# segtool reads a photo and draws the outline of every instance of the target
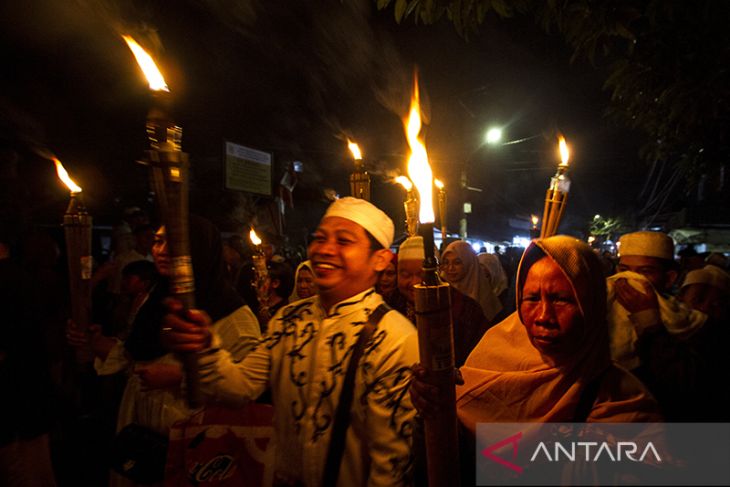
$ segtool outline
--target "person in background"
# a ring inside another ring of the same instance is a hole
[[[674,247],[670,236],[660,232],[641,231],[623,235],[619,241],[618,273],[608,278],[608,315],[612,358],[639,377],[654,394],[668,420],[688,420],[699,412],[689,398],[696,392],[701,364],[690,339],[705,323],[707,316],[682,304],[669,293],[678,275],[674,259]]]
[[[0,485],[11,487],[23,487],[28,486],[51,487],[56,485],[55,475],[51,461],[49,435],[54,419],[52,412],[53,399],[51,379],[41,320],[38,311],[45,299],[42,289],[37,288],[10,248],[19,241],[18,228],[0,215],[0,302],[4,315],[2,320],[0,338],[0,388],[3,392],[3,398],[0,402]]]
[[[270,261],[268,265],[268,276],[264,285],[264,295],[268,297],[266,303],[260,307],[258,316],[260,325],[264,326],[277,311],[288,304],[290,295],[294,287],[294,279],[291,267],[285,262]]]
[[[390,307],[404,314],[407,312],[407,304],[405,299],[398,289],[397,282],[397,268],[398,256],[391,252],[393,254],[390,262],[384,271],[381,272],[376,286],[376,290]]]
[[[507,275],[501,264],[499,259],[496,255],[487,253],[486,251],[477,255],[478,260],[487,278],[491,284],[495,295],[497,296],[503,308],[507,308],[511,304],[507,302],[508,294],[508,284]]]
[[[299,300],[308,298],[316,294],[317,292],[316,284],[314,280],[314,272],[312,268],[311,261],[305,260],[297,266],[294,281],[295,281],[294,290],[289,298],[289,302],[292,303]]]
[[[464,294],[476,301],[481,306],[485,317],[490,324],[502,309],[502,306],[494,292],[493,286],[487,279],[479,263],[477,256],[469,243],[462,241],[457,241],[450,244],[442,254],[441,273],[448,283]]]
[[[698,392],[691,400],[701,411],[698,417],[703,421],[727,422],[730,418],[730,411],[727,407],[730,397],[730,388],[717,386],[726,380],[726,369],[724,361],[726,350],[726,345],[730,339],[730,274],[713,265],[707,265],[703,268],[693,270],[688,273],[681,287],[679,299],[693,309],[699,310],[708,316],[708,321],[698,333],[691,338],[696,354],[701,360],[702,369],[698,375],[700,384]]]
[[[308,249],[319,292],[312,298],[296,302],[279,310],[270,322],[259,347],[238,364],[219,349],[217,332],[210,329],[210,319],[202,312],[190,311],[183,317],[176,315],[174,306],[166,321],[171,330],[165,340],[173,350],[199,352],[202,382],[205,390],[213,400],[240,405],[256,398],[269,386],[274,406],[276,450],[274,485],[318,486],[323,483],[333,425],[349,356],[372,313],[382,305],[383,299],[374,289],[378,275],[389,264],[394,225],[387,215],[366,200],[344,197],[332,203],[321,220]],[[391,309],[375,320],[376,332],[365,344],[353,383],[353,398],[337,485],[401,486],[410,483],[412,422],[415,414],[407,393],[411,365],[418,359],[416,330],[405,317]]]
[[[150,291],[147,298],[137,311],[128,337],[124,340],[103,336],[97,326],[89,336],[69,327],[69,342],[82,347],[89,339],[96,356],[94,367],[100,376],[126,371],[128,376],[117,419],[117,432],[133,422],[166,436],[171,426],[176,422],[187,418],[190,414],[183,391],[183,371],[179,359],[163,347],[160,338],[166,309],[163,302],[169,295],[169,284],[172,268],[164,227],[157,232],[152,251],[154,262],[161,279]],[[242,360],[255,346],[260,335],[259,325],[251,310],[235,292],[226,277],[219,231],[209,222],[199,217],[190,216],[190,241],[195,287],[196,304],[208,312],[221,339],[221,345],[234,360]],[[111,485],[120,486],[134,485],[131,481],[113,473]]]
[[[457,367],[463,364],[469,354],[489,327],[489,323],[478,303],[454,287],[450,285],[451,309],[453,324],[453,331],[455,362]],[[423,275],[422,268],[425,255],[422,236],[408,237],[400,246],[398,256],[398,290],[407,302],[406,315],[416,325],[414,286],[422,282]]]

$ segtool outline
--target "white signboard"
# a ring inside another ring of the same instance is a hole
[[[225,177],[225,187],[228,189],[249,192],[268,196],[272,195],[272,165],[273,158],[272,154],[230,142],[225,142],[225,162],[226,166]]]

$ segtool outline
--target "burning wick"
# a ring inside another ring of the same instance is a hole
[[[419,215],[420,231],[424,240],[425,257],[424,262],[424,270],[429,269],[433,272],[424,272],[424,276],[431,276],[437,280],[436,268],[437,264],[434,252],[434,245],[433,226],[435,219],[433,207],[433,176],[424,142],[419,137],[422,125],[420,107],[420,99],[417,76],[415,77],[408,119],[404,121],[407,140],[411,151],[407,165],[409,177],[418,191],[420,203]]]
[[[258,236],[253,228],[252,228],[249,234],[250,241],[258,248],[262,243],[261,239]]]
[[[406,191],[410,192],[413,188],[413,184],[409,178],[401,175],[401,176],[396,177],[394,180],[403,187]]]
[[[559,167],[567,168],[570,155],[570,151],[567,145],[565,138],[560,134],[559,141],[559,152],[561,161]]]
[[[70,177],[68,173],[62,164],[59,159],[54,156],[52,160],[55,164],[58,176],[61,180],[67,187],[70,191],[72,195],[82,192],[82,188],[77,185]]]
[[[358,144],[352,141],[348,138],[347,141],[348,147],[352,154],[354,159],[357,161],[361,161],[362,159],[362,154]]]
[[[162,91],[169,92],[169,89],[162,75],[151,56],[130,36],[126,35],[121,35],[134,55],[149,84],[149,88],[154,91]]]

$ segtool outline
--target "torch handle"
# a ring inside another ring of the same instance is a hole
[[[189,407],[194,409],[202,406],[204,402],[201,390],[198,361],[195,352],[186,352],[184,353],[179,353],[178,357],[182,364],[185,376],[186,397]],[[195,300],[194,293],[175,294],[174,297],[182,302],[183,306],[182,314],[195,307]]]
[[[187,154],[177,151],[148,150],[147,154],[152,184],[156,194],[165,229],[171,264],[170,287],[170,295],[182,301],[184,309],[195,308],[195,288],[190,246],[188,193],[188,171],[189,167]],[[194,352],[178,354],[185,370],[187,402],[191,408],[199,408],[203,404],[198,371],[197,356]]]
[[[430,373],[440,392],[439,403],[442,407],[438,418],[430,418],[424,419],[428,480],[431,487],[459,486],[458,432],[455,396],[455,377],[453,331],[449,285],[442,283],[437,285],[416,285],[414,289],[417,327],[418,333],[420,362]]]

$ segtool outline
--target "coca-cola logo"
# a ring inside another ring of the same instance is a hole
[[[189,472],[191,480],[196,483],[203,482],[208,482],[216,480],[223,480],[233,475],[235,468],[234,458],[229,455],[219,455],[212,458],[205,463],[196,462]]]

